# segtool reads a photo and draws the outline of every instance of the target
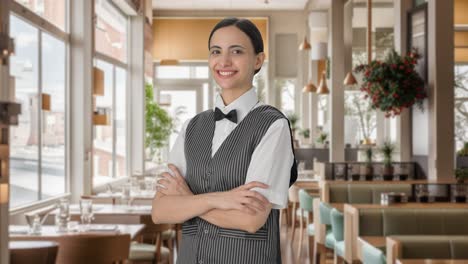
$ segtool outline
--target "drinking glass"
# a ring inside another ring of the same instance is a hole
[[[121,204],[123,205],[130,206],[131,200],[131,195],[130,197],[131,191],[131,184],[123,184],[122,187],[122,191]]]
[[[92,202],[92,200],[90,199],[81,199],[80,202],[80,209],[81,223],[84,225],[85,229],[88,229],[93,219]]]
[[[57,204],[58,209],[58,213],[56,214],[55,221],[57,227],[57,231],[60,232],[67,232],[67,225],[70,218],[69,207],[69,203],[68,199],[65,198],[61,198],[63,199],[60,199],[58,205]]]

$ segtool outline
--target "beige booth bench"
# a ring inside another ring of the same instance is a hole
[[[315,238],[315,242],[321,245],[325,244],[327,229],[325,225],[321,223],[320,219],[319,206],[321,201],[331,204],[334,206],[340,206],[339,210],[342,210],[342,205],[346,203],[357,204],[380,204],[380,199],[381,193],[390,192],[405,193],[408,197],[411,196],[412,191],[412,187],[411,183],[403,182],[393,182],[392,184],[382,185],[382,183],[377,181],[373,182],[358,182],[336,181],[319,181],[320,191],[320,200],[315,198],[313,202]],[[317,244],[314,248],[318,248]]]
[[[468,235],[468,225],[466,225],[466,219],[468,219],[468,204],[461,204],[441,203],[427,204],[409,203],[386,206],[378,205],[350,205],[348,204],[344,206],[345,230],[345,259],[349,262],[362,258],[362,253],[357,247],[358,241],[358,237],[384,237],[398,235]]]
[[[468,236],[457,235],[455,236],[395,236],[387,237],[387,264],[395,264],[397,259],[450,259],[465,260],[468,264]]]

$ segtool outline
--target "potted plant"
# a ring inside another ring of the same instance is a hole
[[[467,178],[468,180],[468,168],[456,168],[455,171],[455,177],[457,181],[457,183],[464,183]]]
[[[373,179],[374,172],[372,162],[373,155],[373,151],[372,148],[369,147],[364,150],[365,158],[365,164],[361,165],[361,174],[364,175],[366,181],[372,181]]]
[[[404,56],[400,56],[394,49],[386,55],[384,61],[374,60],[369,65],[363,64],[358,66],[353,70],[358,73],[363,73],[363,82],[360,89],[366,94],[364,98],[369,98],[373,109],[378,109],[384,112],[386,117],[395,116],[400,114],[404,108],[411,108],[415,103],[422,111],[424,99],[428,96],[424,88],[424,82],[417,72],[415,66],[420,56],[417,52],[412,52]]]
[[[387,181],[392,180],[393,180],[394,169],[392,163],[392,157],[395,150],[395,146],[392,142],[388,141],[385,141],[380,149],[383,155],[383,161],[384,165],[382,175],[383,175],[383,179]]]
[[[457,151],[456,163],[456,167],[459,168],[468,167],[468,142],[465,142],[463,148]]]
[[[299,119],[299,116],[295,113],[291,111],[287,113],[286,116],[290,123],[292,136],[293,137],[294,147],[299,147],[299,143],[297,139],[296,138],[296,131],[298,128],[297,123]]]
[[[157,104],[154,100],[153,92],[153,88],[151,84],[145,84],[145,117],[146,127],[145,146],[149,151],[150,156],[154,158],[159,163],[161,162],[160,149],[166,145],[173,129],[173,121],[169,114]]]
[[[316,147],[325,147],[326,145],[328,134],[325,132],[321,131],[318,135],[316,139],[316,143],[319,145]]]
[[[305,129],[300,130],[299,134],[303,137],[305,145],[306,144],[310,144],[310,129],[307,128]]]

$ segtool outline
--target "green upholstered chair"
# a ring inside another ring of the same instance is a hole
[[[333,208],[331,211],[330,216],[331,220],[332,234],[334,238],[335,242],[335,255],[340,256],[338,257],[344,258],[345,245],[344,244],[344,214],[338,211],[337,209]]]
[[[313,217],[313,203],[314,197],[309,194],[306,190],[300,189],[298,193],[299,199],[299,210],[300,228],[300,232],[299,249],[297,255],[297,260],[300,259],[302,247],[304,230],[305,228],[307,229],[308,239],[309,247],[308,245],[309,258],[313,260],[314,252],[313,248],[314,244],[315,231],[314,224],[312,223]],[[304,217],[307,220],[304,224]]]
[[[319,208],[320,218],[320,223],[326,225],[327,229],[326,235],[325,238],[325,246],[330,249],[334,250],[335,246],[335,241],[331,228],[331,211],[333,208],[328,204],[324,202],[320,202]]]
[[[386,258],[385,253],[384,255],[385,250],[381,248],[377,248],[369,244],[365,243],[364,243],[362,247],[362,260],[363,264],[385,264],[386,262]]]

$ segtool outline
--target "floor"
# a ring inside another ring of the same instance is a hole
[[[307,235],[308,234],[304,233],[302,249],[301,256],[297,262],[297,257],[299,246],[299,228],[296,229],[295,237],[293,243],[291,243],[291,237],[292,227],[286,228],[286,225],[281,225],[281,234],[280,238],[281,240],[281,244],[282,264],[309,264],[308,247],[308,240]]]

